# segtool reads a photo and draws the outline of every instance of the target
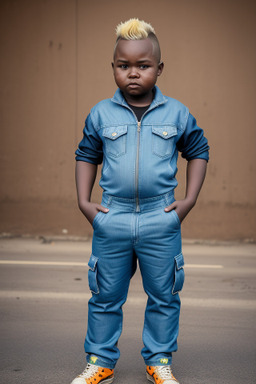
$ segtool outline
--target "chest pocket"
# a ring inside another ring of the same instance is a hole
[[[177,137],[177,128],[174,126],[162,126],[160,127],[152,127],[152,152],[156,155],[160,157],[168,157],[173,151],[174,143],[174,139],[176,135]]]
[[[105,128],[103,131],[103,135],[105,139],[105,146],[107,155],[109,155],[113,157],[118,157],[123,155],[126,153],[127,131],[127,126],[115,126],[117,127],[113,127]]]

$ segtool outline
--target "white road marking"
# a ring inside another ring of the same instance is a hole
[[[87,263],[75,262],[66,262],[60,261],[62,262],[48,261],[43,261],[23,260],[0,260],[0,264],[5,265],[23,265],[54,266],[58,266],[79,267],[87,267]],[[201,264],[185,264],[185,268],[189,268],[208,269],[220,269],[225,268],[221,265]]]
[[[87,267],[87,265],[86,263],[76,262],[65,262],[45,261],[39,261],[21,260],[0,260],[0,264],[5,265],[33,265],[52,266],[67,266],[71,267],[74,266],[83,267]]]
[[[0,299],[16,299],[24,300],[28,299],[35,300],[57,300],[88,301],[91,297],[91,293],[83,293],[61,292],[19,291],[2,290],[0,293]],[[198,298],[189,298],[181,297],[182,307],[191,307],[208,309],[223,309],[252,310],[256,310],[256,300],[230,299],[214,299],[206,298],[202,299]],[[128,297],[126,305],[137,306],[142,306],[145,308],[147,299],[146,295],[142,297]]]
[[[221,269],[225,267],[222,265],[218,265],[202,264],[185,264],[184,267],[186,268],[190,268],[207,269]]]

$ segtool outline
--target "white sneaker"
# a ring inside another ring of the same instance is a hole
[[[165,366],[147,366],[146,371],[147,379],[153,383],[158,384],[179,384],[179,383],[175,378],[172,373],[171,367],[172,366],[169,365]]]
[[[78,376],[73,380],[71,384],[99,384],[97,383],[104,384],[109,384],[113,382],[114,378],[114,370],[94,365],[88,363],[84,371]]]

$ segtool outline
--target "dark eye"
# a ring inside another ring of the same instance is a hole
[[[126,70],[124,69],[128,69],[128,65],[126,64],[122,64],[119,66],[120,68]]]
[[[145,69],[149,68],[149,65],[143,64],[141,66],[140,64],[140,69]]]

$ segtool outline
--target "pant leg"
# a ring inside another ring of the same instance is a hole
[[[165,212],[163,206],[160,209],[140,214],[139,225],[139,240],[136,246],[136,253],[138,258],[142,276],[144,289],[148,296],[147,306],[146,306],[143,336],[144,347],[142,350],[142,355],[147,365],[160,365],[171,364],[172,356],[172,352],[177,351],[177,340],[179,328],[180,300],[177,291],[181,289],[184,281],[183,258],[181,251],[181,240],[180,223],[176,212]]]
[[[114,368],[120,354],[117,343],[122,331],[122,321],[123,319],[122,306],[126,300],[127,296],[130,279],[135,271],[135,262],[131,237],[131,214],[126,212],[122,213],[110,208],[110,211],[106,214],[100,212],[94,225],[94,232],[92,246],[92,255],[89,264],[89,282],[92,292],[92,297],[89,301],[87,334],[85,341],[85,351],[88,355],[87,358],[89,362],[90,355],[94,355],[94,363],[109,368]]]

